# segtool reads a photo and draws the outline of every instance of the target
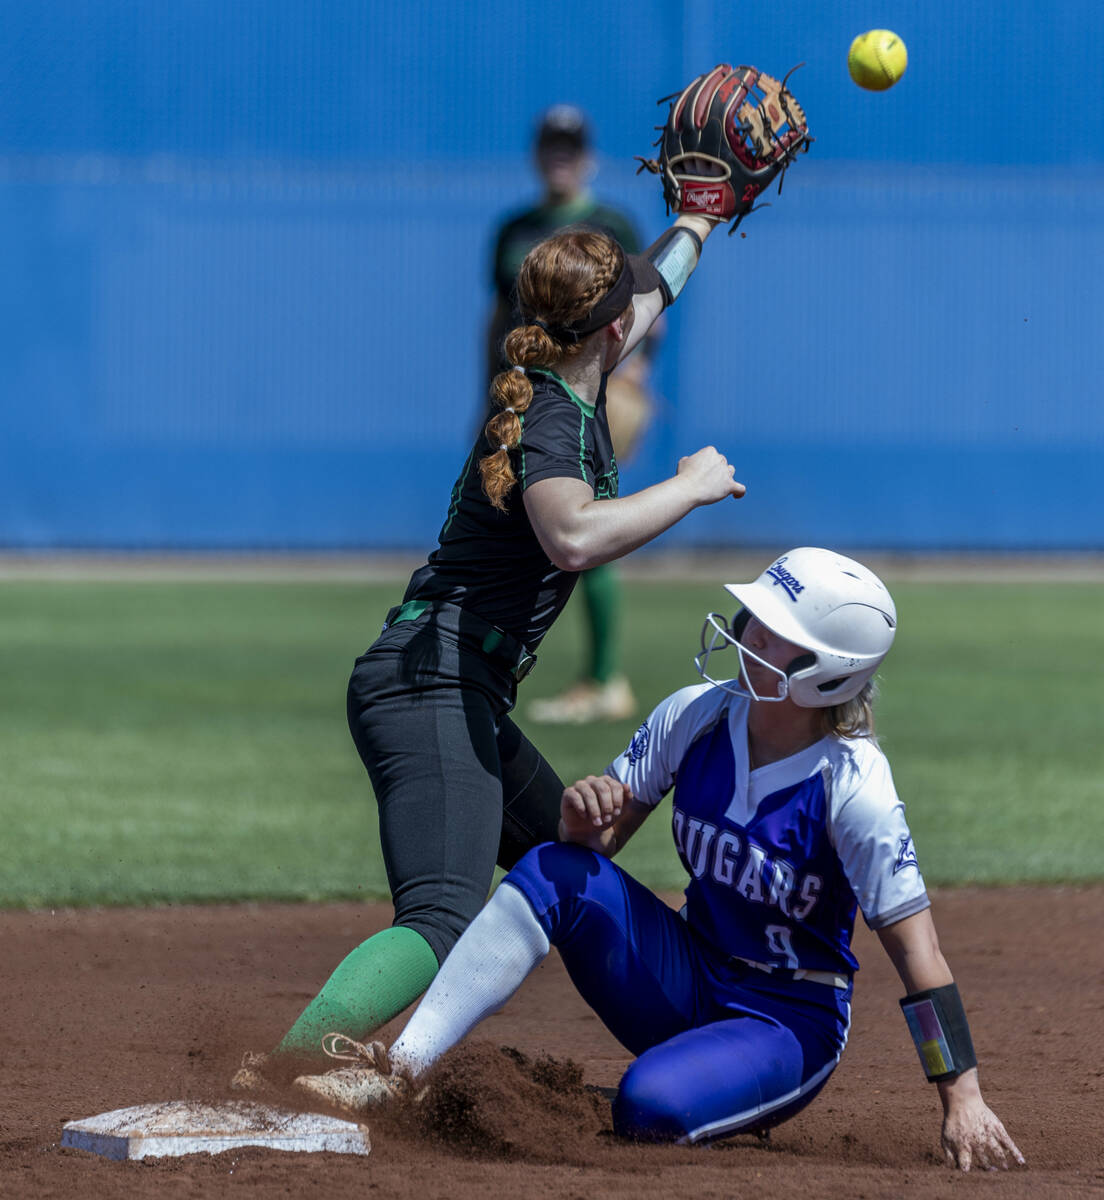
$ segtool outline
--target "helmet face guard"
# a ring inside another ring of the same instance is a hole
[[[804,547],[782,555],[751,584],[727,584],[724,588],[744,606],[729,625],[721,615],[709,613],[702,631],[701,651],[694,662],[702,678],[732,694],[768,702],[789,699],[799,707],[831,707],[856,697],[874,674],[892,644],[896,628],[896,609],[887,589],[870,570],[854,560],[825,549]],[[774,634],[804,650],[783,670],[765,662],[740,643],[744,628],[751,615]],[[718,681],[708,674],[709,655],[730,645],[736,647],[741,669],[736,680]],[[748,660],[761,665],[778,678],[777,695],[760,695],[751,684],[746,667]]]
[[[746,621],[740,621],[741,613],[734,617],[731,627],[720,613],[709,613],[701,630],[701,650],[694,658],[695,665],[702,678],[727,693],[761,702],[777,702],[787,699],[789,692],[789,681],[786,673],[753,653],[738,640]],[[740,669],[737,678],[729,680],[718,680],[708,674],[708,662],[712,654],[729,646],[735,647],[739,659]],[[758,664],[777,677],[776,694],[772,695],[757,693],[747,672],[747,660]]]

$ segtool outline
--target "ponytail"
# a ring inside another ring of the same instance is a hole
[[[484,492],[495,509],[506,512],[505,499],[517,481],[510,458],[510,451],[520,444],[523,415],[533,400],[533,386],[526,372],[528,367],[550,368],[565,358],[565,349],[540,325],[533,324],[516,327],[507,335],[504,346],[507,359],[515,365],[495,376],[491,386],[491,397],[498,410],[488,421],[484,430],[484,438],[492,450],[478,462]]]
[[[570,229],[543,241],[530,251],[522,265],[517,282],[518,297],[527,322],[511,330],[504,341],[505,358],[513,366],[495,376],[490,391],[497,410],[484,427],[484,437],[491,451],[478,461],[484,491],[494,508],[506,512],[506,497],[517,482],[509,453],[521,443],[522,419],[533,399],[533,386],[526,372],[533,367],[552,371],[581,352],[583,342],[566,327],[592,311],[597,301],[611,289],[624,265],[623,251],[614,239],[594,230]]]

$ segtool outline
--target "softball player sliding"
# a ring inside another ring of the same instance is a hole
[[[947,1161],[963,1169],[1023,1164],[1021,1154],[981,1096],[966,1015],[939,945],[906,820],[887,763],[874,738],[873,677],[893,641],[897,618],[891,596],[874,574],[857,562],[824,549],[802,548],[781,556],[752,584],[726,586],[742,607],[731,622],[710,613],[696,662],[706,683],[677,691],[658,706],[602,776],[581,780],[563,792],[558,840],[527,852],[457,944],[391,1052],[334,1034],[327,1051],[354,1064],[296,1080],[300,1092],[355,1111],[411,1091],[413,1082],[484,1017],[498,1009],[555,944],[578,990],[635,1058],[622,1080],[613,1107],[614,1130],[631,1138],[698,1142],[742,1130],[762,1130],[789,1118],[816,1097],[838,1063],[848,1035],[855,958],[850,945],[857,907],[883,943],[909,993],[901,1003],[928,1078],[937,1083],[944,1109],[942,1140]],[[673,838],[690,880],[678,915],[609,860],[673,788]],[[713,656],[731,646],[739,660],[736,680],[714,678]]]

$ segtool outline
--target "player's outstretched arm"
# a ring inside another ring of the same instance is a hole
[[[967,1172],[974,1167],[991,1170],[1024,1164],[1025,1160],[1000,1121],[983,1100],[967,1022],[950,969],[941,952],[929,909],[879,930],[878,935],[909,994],[901,1003],[928,1078],[937,1084],[944,1110],[942,1145],[947,1164]]]
[[[669,229],[641,255],[653,273],[656,285],[652,290],[633,295],[634,318],[632,328],[621,349],[618,362],[623,362],[645,338],[660,315],[678,296],[698,264],[705,240],[721,221],[707,216],[696,214],[682,214],[672,224]]]
[[[616,559],[647,543],[698,507],[716,503],[728,497],[741,498],[746,492],[744,485],[734,479],[734,468],[715,447],[706,447],[680,460],[675,476],[630,495],[613,499],[596,500],[591,486],[579,479],[559,477],[540,480],[524,491],[524,503],[532,528],[549,559],[561,570],[579,572]]]

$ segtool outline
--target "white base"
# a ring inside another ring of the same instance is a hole
[[[91,1152],[115,1160],[186,1155],[200,1153],[215,1154],[250,1146],[287,1151],[321,1151],[365,1155],[371,1150],[367,1126],[321,1114],[292,1112],[249,1101],[227,1101],[216,1106],[190,1101],[172,1101],[124,1108],[64,1124],[61,1145]]]

